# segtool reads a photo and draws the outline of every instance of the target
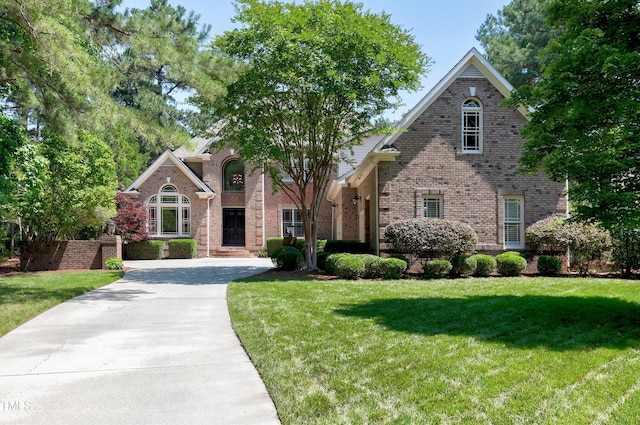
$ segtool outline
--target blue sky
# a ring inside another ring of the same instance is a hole
[[[475,38],[476,33],[488,14],[495,14],[511,0],[361,0],[365,8],[374,12],[385,12],[391,15],[391,22],[411,31],[424,53],[432,59],[433,63],[426,77],[422,81],[423,88],[415,93],[407,93],[402,95],[405,105],[389,117],[397,118],[417,104],[422,97],[474,46],[482,51],[481,46]],[[235,24],[230,21],[236,15],[232,0],[169,0],[172,5],[181,5],[189,11],[193,11],[200,15],[200,23],[210,24],[212,36],[234,28]],[[146,8],[151,0],[123,0],[122,6],[130,8]]]

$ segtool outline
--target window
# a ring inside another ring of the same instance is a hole
[[[443,217],[442,210],[442,196],[426,196],[423,198],[422,213],[422,218],[436,218],[440,219]]]
[[[244,164],[240,160],[232,159],[225,163],[223,171],[223,192],[245,192],[245,173]]]
[[[190,200],[185,196],[180,194],[175,186],[169,185],[163,186],[158,194],[149,198],[148,205],[148,230],[151,236],[190,236]]]
[[[471,98],[463,102],[462,111],[462,153],[482,153],[482,105],[477,99]]]
[[[505,197],[504,202],[504,245],[506,249],[524,249],[523,203],[524,201],[522,197]]]
[[[295,237],[304,237],[304,233],[302,219],[300,210],[296,209],[283,209],[282,214],[282,231],[283,237],[288,235],[289,228],[293,228],[292,235]]]

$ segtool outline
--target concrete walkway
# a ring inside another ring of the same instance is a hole
[[[68,301],[38,316],[0,339],[0,424],[155,424],[206,424],[239,425],[279,424],[275,409],[263,383],[231,328],[226,301],[226,283],[230,280],[259,273],[272,265],[268,259],[198,259],[124,262],[126,267],[134,267],[119,281]]]

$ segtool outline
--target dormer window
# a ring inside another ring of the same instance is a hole
[[[462,104],[462,153],[472,153],[481,154],[483,150],[482,141],[482,123],[483,119],[482,112],[482,106],[479,100],[475,98],[469,98]]]

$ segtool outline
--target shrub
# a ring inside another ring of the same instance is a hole
[[[385,229],[385,236],[395,251],[406,255],[424,258],[452,258],[456,256],[473,252],[477,244],[477,235],[471,226],[461,222],[438,219],[416,218],[393,222]]]
[[[550,217],[533,224],[527,229],[526,234],[527,242],[530,248],[535,249],[543,253],[550,253],[569,250],[572,268],[576,269],[581,274],[586,274],[592,269],[593,265],[606,257],[611,245],[611,238],[608,232],[600,227],[595,223],[584,223],[557,217]]]
[[[546,255],[540,255],[538,258],[537,269],[540,274],[544,276],[553,276],[557,275],[561,272],[562,264],[562,260],[558,257]]]
[[[164,254],[164,241],[160,240],[148,240],[146,241],[129,243],[125,245],[125,249],[126,259],[133,260],[152,260],[161,259]]]
[[[628,229],[620,227],[612,229],[612,258],[617,269],[625,276],[631,276],[634,270],[640,269],[640,229]]]
[[[453,277],[467,276],[472,274],[475,270],[477,266],[477,261],[473,256],[469,257],[462,255],[457,255],[451,260],[452,268],[450,275]]]
[[[272,261],[277,269],[285,271],[297,270],[301,267],[304,261],[303,257],[299,250],[294,247],[290,246],[283,246],[276,249],[271,257]]]
[[[112,258],[108,258],[105,262],[105,266],[110,270],[122,270],[124,266],[123,264],[123,260],[115,257],[110,257]]]
[[[326,262],[328,257],[333,254],[323,251],[319,251],[317,254],[317,266],[320,270],[324,270],[327,271],[326,266]]]
[[[427,279],[438,279],[446,277],[450,272],[452,268],[451,262],[448,260],[439,259],[437,260],[430,260],[425,262],[424,267],[424,277]]]
[[[516,252],[509,251],[496,256],[497,269],[499,274],[503,276],[519,276],[526,268],[527,264],[526,259]]]
[[[482,254],[476,254],[470,257],[476,259],[476,268],[472,275],[479,277],[485,277],[489,276],[495,272],[497,266],[496,259],[490,255]]]
[[[189,259],[196,258],[197,254],[197,245],[195,239],[173,239],[168,241],[168,249],[169,253],[168,258],[175,259],[181,258],[184,259]]]
[[[116,234],[121,235],[123,239],[132,242],[139,242],[148,240],[149,238],[146,225],[147,221],[147,211],[141,201],[127,197],[121,193],[117,193],[115,198],[116,202],[116,217],[113,218],[116,225]]]
[[[363,260],[365,266],[364,271],[361,276],[368,279],[373,278],[378,278],[383,276],[382,268],[383,268],[384,259],[378,256],[370,254],[361,254],[359,255]]]
[[[273,257],[273,254],[276,249],[283,246],[283,238],[279,237],[280,238],[267,238],[266,240],[267,250],[267,254],[269,257]]]
[[[383,279],[398,279],[402,277],[407,268],[407,262],[401,259],[395,258],[386,258],[382,260],[380,273],[381,272]]]

